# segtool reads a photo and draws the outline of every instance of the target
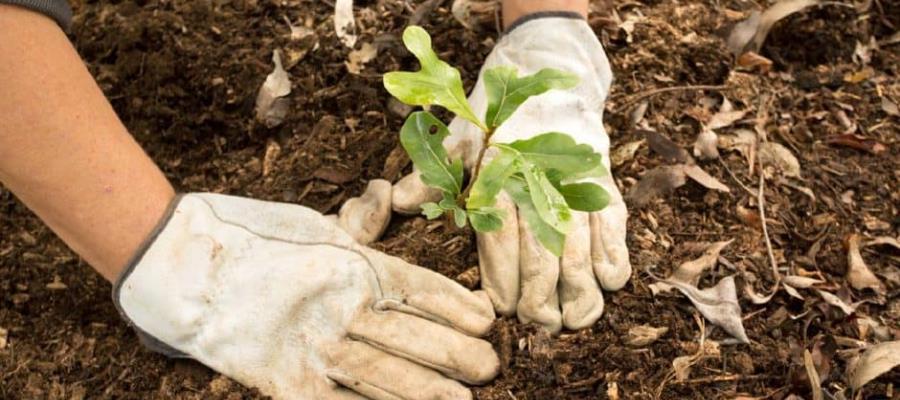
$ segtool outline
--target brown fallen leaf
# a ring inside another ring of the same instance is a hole
[[[750,343],[742,324],[741,310],[737,300],[736,290],[733,276],[728,276],[719,281],[715,286],[701,290],[695,286],[672,280],[662,280],[668,284],[673,286],[689,298],[694,305],[707,320],[720,327],[742,343]]]
[[[801,178],[801,168],[798,160],[790,150],[785,146],[775,142],[765,142],[760,144],[757,156],[762,164],[768,167],[773,168],[781,172],[784,176],[796,178]]]
[[[797,288],[808,289],[814,285],[824,283],[824,281],[819,279],[793,275],[783,276],[783,283],[792,287]]]
[[[657,197],[671,192],[677,188],[682,186],[686,183],[686,179],[684,171],[680,166],[660,166],[645,173],[638,183],[630,189],[626,197],[630,205],[636,207],[640,207],[646,204],[651,200]]]
[[[820,0],[785,0],[776,3],[761,13],[757,11],[753,12],[750,17],[736,25],[731,32],[727,40],[727,45],[734,55],[738,56],[747,51],[759,52],[769,32],[775,23],[784,18],[803,9],[820,3]]]
[[[734,239],[711,243],[705,248],[703,253],[699,258],[685,262],[678,266],[665,280],[648,285],[654,295],[671,291],[675,287],[664,282],[672,280],[695,286],[698,284],[701,276],[704,271],[711,268],[716,265],[719,256],[722,250],[731,243]]]
[[[641,325],[630,328],[625,339],[625,344],[631,347],[642,347],[651,344],[659,339],[663,335],[668,332],[669,328],[665,327],[654,327],[647,325]]]
[[[871,271],[865,263],[860,252],[860,236],[854,233],[849,236],[847,240],[848,251],[847,255],[848,265],[848,269],[846,277],[851,286],[855,289],[860,290],[867,288],[873,289],[877,294],[884,295],[886,292],[886,288],[882,282]]]
[[[889,115],[897,117],[900,117],[900,108],[898,108],[898,105],[886,97],[881,97],[881,107],[884,112]]]
[[[721,191],[726,193],[730,193],[730,189],[720,181],[708,174],[705,170],[694,164],[687,165],[683,165],[684,173],[693,180],[697,182],[708,189]]]
[[[765,73],[771,70],[773,63],[771,60],[753,51],[747,51],[739,56],[736,63],[738,67],[747,70],[757,70],[760,72]]]
[[[327,182],[339,185],[344,184],[353,180],[359,176],[359,171],[356,172],[349,170],[338,169],[330,167],[322,167],[313,172],[313,177],[327,181]]]
[[[756,156],[758,144],[757,134],[751,130],[745,129],[737,129],[733,135],[719,135],[718,142],[718,147],[731,151],[737,151],[743,155],[751,167],[756,164]]]
[[[266,78],[257,95],[255,113],[258,120],[264,123],[267,127],[272,128],[281,124],[286,116],[290,105],[289,100],[286,96],[291,93],[291,84],[289,76],[282,66],[281,55],[281,50],[274,50],[272,59],[275,66],[273,70]]]
[[[355,75],[359,75],[366,64],[377,56],[378,48],[370,43],[363,43],[360,49],[351,51],[348,55],[348,60],[344,62],[348,72]]]
[[[872,154],[878,154],[887,150],[887,146],[874,139],[855,134],[841,134],[827,137],[825,143],[834,145],[838,145],[866,151]]]
[[[643,133],[647,140],[650,149],[660,155],[670,163],[693,163],[693,159],[688,152],[665,135],[654,131],[646,130],[638,131]]]
[[[642,139],[621,145],[620,145],[613,150],[610,155],[611,167],[617,167],[633,159],[636,153],[639,149],[646,141]]]
[[[837,307],[843,311],[847,316],[854,314],[856,310],[860,303],[848,304],[841,299],[837,296],[829,292],[817,289],[816,291],[823,299],[828,304]]]
[[[809,384],[813,395],[813,400],[824,400],[824,397],[821,386],[821,380],[814,364],[812,356],[809,350],[804,349],[803,358],[805,370],[809,380]]]
[[[875,70],[871,67],[866,66],[859,71],[845,74],[844,81],[848,83],[855,84],[863,82],[868,80],[874,76]]]
[[[900,364],[900,341],[892,341],[874,345],[865,350],[858,360],[851,364],[849,370],[849,382],[854,389],[858,389],[864,386],[868,382],[889,371]]]

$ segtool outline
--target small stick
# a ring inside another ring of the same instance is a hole
[[[769,375],[762,374],[754,375],[728,374],[730,375],[722,375],[698,378],[690,379],[674,383],[684,385],[723,382],[736,381],[759,380],[769,378]]]
[[[645,92],[634,95],[629,98],[621,105],[616,108],[619,109],[629,106],[639,101],[662,93],[678,91],[697,90],[710,90],[725,91],[733,89],[726,85],[687,85],[685,86],[676,86],[653,89]]]
[[[759,167],[759,188],[757,200],[760,218],[769,260],[772,268],[775,280],[777,281],[781,279],[780,273],[778,269],[771,243],[770,237],[768,233],[765,211],[765,198],[764,194],[765,184],[765,174],[761,161]]]

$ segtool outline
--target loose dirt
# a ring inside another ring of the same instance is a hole
[[[730,194],[709,191],[692,182],[641,208],[630,207],[629,242],[635,274],[623,291],[606,294],[606,313],[592,328],[549,338],[538,329],[507,318],[499,320],[489,337],[502,357],[502,374],[492,384],[474,389],[476,399],[719,398],[812,398],[802,356],[804,348],[813,352],[824,388],[832,394],[846,387],[847,350],[854,340],[874,341],[872,333],[860,333],[859,315],[868,315],[887,329],[887,339],[900,340],[899,253],[887,247],[867,247],[861,255],[889,289],[884,296],[849,289],[844,277],[847,266],[845,238],[854,231],[866,237],[897,236],[900,217],[898,117],[886,114],[881,98],[900,101],[898,44],[870,51],[867,70],[853,58],[857,43],[886,38],[900,28],[900,3],[875,0],[861,13],[850,7],[820,7],[790,16],[776,25],[761,52],[775,63],[769,72],[751,71],[736,75],[722,36],[752,9],[749,2],[646,0],[595,5],[589,22],[605,46],[616,76],[605,117],[613,148],[645,138],[634,123],[634,96],[657,88],[686,85],[729,85],[729,90],[676,90],[647,97],[643,123],[689,150],[711,103],[726,95],[738,109],[752,108],[769,140],[785,145],[800,159],[802,179],[770,178],[765,192],[768,229],[777,260],[784,267],[822,273],[822,287],[852,301],[864,301],[857,315],[847,316],[805,289],[800,300],[782,291],[766,305],[755,305],[739,294],[750,345],[728,344],[723,331],[707,323],[708,341],[720,342],[719,352],[700,358],[685,381],[672,377],[672,360],[696,353],[700,340],[695,308],[680,294],[652,295],[647,285],[674,267],[697,256],[696,243],[738,239],[721,254],[725,260],[702,278],[701,288],[743,269],[739,282],[765,292],[773,282],[756,208],[757,179],[740,153],[722,151],[722,161],[701,162],[701,166],[732,189]],[[390,101],[379,80],[382,72],[415,67],[415,61],[403,48],[398,37],[411,18],[428,29],[441,56],[460,67],[468,89],[474,84],[480,64],[499,36],[492,23],[469,31],[453,19],[449,1],[356,1],[359,41],[373,43],[380,52],[357,76],[346,71],[347,51],[334,35],[329,1],[207,0],[138,1],[77,1],[73,41],[131,132],[180,191],[211,191],[304,205],[328,213],[362,190],[371,178],[395,180],[410,169],[396,138],[405,110]],[[0,399],[251,399],[262,397],[192,361],[171,361],[143,349],[111,305],[110,287],[7,191],[0,187],[0,327],[8,331],[6,348],[0,347]],[[397,217],[376,247],[477,287],[474,234],[417,217]],[[253,120],[255,94],[271,67],[271,52],[278,47],[300,59],[287,68],[294,83],[287,120],[272,130]],[[612,171],[626,193],[645,172],[666,162],[645,145]],[[866,386],[860,398],[900,398],[900,371],[892,371]],[[638,349],[623,344],[629,328],[643,324],[670,328],[658,341]],[[826,142],[855,126],[854,132],[887,146],[878,154]],[[292,41],[285,18],[314,32],[314,41]],[[614,9],[621,19],[638,16],[630,33],[611,15]]]

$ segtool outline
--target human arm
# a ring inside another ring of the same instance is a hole
[[[488,342],[475,338],[486,333],[495,317],[487,300],[438,274],[360,246],[319,213],[304,207],[214,194],[187,194],[176,197],[165,177],[129,135],[60,29],[47,17],[15,7],[0,5],[0,146],[0,180],[90,264],[114,284],[114,299],[123,317],[137,329],[147,346],[171,356],[192,358],[278,399],[468,399],[472,394],[456,380],[481,384],[497,375],[499,360]]]

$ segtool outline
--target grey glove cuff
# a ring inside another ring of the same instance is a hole
[[[542,11],[524,15],[516,20],[505,29],[504,34],[507,34],[525,23],[536,19],[547,18],[562,18],[579,19],[584,20],[584,17],[579,13],[572,11]]]
[[[7,4],[19,6],[24,8],[44,14],[57,22],[64,31],[68,32],[72,22],[73,13],[68,1],[64,0],[0,0],[0,4]]]
[[[113,292],[112,296],[113,302],[117,310],[124,321],[135,330],[141,342],[147,349],[164,355],[171,358],[191,358],[188,355],[173,348],[152,335],[148,334],[132,322],[132,321],[124,311],[120,303],[120,293],[123,284],[131,274],[146,252],[147,250],[170,220],[178,204],[183,196],[177,194],[174,199],[169,204],[163,216],[148,236],[141,245],[113,285]]]

